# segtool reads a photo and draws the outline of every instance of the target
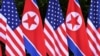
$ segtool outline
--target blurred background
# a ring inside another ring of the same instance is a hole
[[[86,22],[89,10],[90,0],[79,0],[79,3],[81,7],[83,15],[85,22]],[[48,2],[50,0],[37,0],[38,5],[42,19],[43,23],[44,21],[44,20],[46,13]],[[23,12],[24,4],[25,0],[15,0],[15,3],[17,7],[20,18],[21,19]],[[68,1],[69,0],[59,0],[60,2],[61,7],[63,11],[63,16],[65,17],[67,9]],[[3,44],[0,40],[0,46],[2,46],[2,52],[3,50],[2,54],[3,52],[3,56],[5,56],[5,50],[4,46],[5,48],[4,42]],[[71,56],[73,56],[73,54],[69,49],[70,55]],[[0,0],[0,5],[2,5],[1,1],[3,0]],[[28,53],[25,55],[30,56]]]
[[[43,20],[44,18],[46,13],[48,2],[50,0],[37,0],[38,6],[40,10],[40,13]],[[88,12],[89,8],[90,0],[79,0],[79,1],[82,11],[85,21],[86,21],[87,15],[88,17]],[[23,11],[22,13],[24,6],[24,1],[26,0],[15,0],[16,5],[18,10],[18,12],[21,18]],[[61,9],[62,7],[64,17],[65,17],[68,3],[68,0],[58,0],[60,1]]]

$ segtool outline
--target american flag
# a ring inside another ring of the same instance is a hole
[[[7,21],[5,22],[6,24],[6,45],[5,43],[6,47],[7,56],[24,56],[25,55],[25,51],[23,41],[23,34],[21,28],[20,29],[21,22],[18,16],[17,9],[15,6],[14,1],[15,0],[3,0],[2,4],[1,11],[5,18],[3,18]]]
[[[100,6],[99,8],[100,4],[100,0],[91,0],[90,9],[90,11],[88,16],[87,25],[88,23],[87,27],[87,31],[89,38],[89,45],[91,49],[92,53],[93,51],[94,56],[99,56],[100,54]]]
[[[66,35],[66,28],[64,22],[64,20],[61,8],[60,7],[59,0],[50,0],[49,3],[47,13],[45,19],[44,32],[46,37],[45,42],[45,44],[48,50],[49,55],[56,56],[56,55],[59,56],[64,56],[62,55],[67,56],[68,56],[68,47]]]

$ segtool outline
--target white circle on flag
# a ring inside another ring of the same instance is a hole
[[[22,17],[22,25],[23,25],[23,27],[28,30],[35,30],[38,27],[39,24],[39,18],[38,15],[35,12],[31,11],[27,12],[23,15],[23,17]],[[30,17],[34,17],[34,18],[32,18],[32,20],[31,21],[33,20],[35,22],[35,24],[33,23],[31,25],[29,25],[29,22],[25,22],[25,21],[28,21],[30,19],[28,18],[29,15]],[[34,16],[35,16],[35,17]]]
[[[77,12],[72,12],[68,14],[66,18],[66,25],[68,29],[72,31],[77,31],[81,26],[82,25],[82,18],[81,15],[78,13]],[[73,18],[74,18],[75,21],[76,21],[78,24],[74,24],[73,26],[72,23],[69,23],[70,21],[73,20]],[[72,17],[74,17],[72,18]],[[77,19],[76,18],[77,17]]]

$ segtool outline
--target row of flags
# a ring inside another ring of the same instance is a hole
[[[0,11],[0,41],[4,42],[5,43],[6,53],[7,56],[26,56],[26,52],[30,54],[30,56],[48,56],[46,55],[53,56],[69,56],[69,53],[68,48],[73,52],[74,56],[99,56],[100,54],[100,48],[99,50],[100,44],[100,30],[99,26],[100,26],[99,20],[100,14],[99,16],[100,10],[99,12],[100,6],[99,8],[100,2],[99,0],[91,0],[89,15],[87,19],[87,28],[85,25],[84,19],[82,14],[80,5],[78,0],[69,0],[68,7],[66,13],[66,17],[64,18],[63,16],[61,7],[59,3],[59,0],[49,0],[48,5],[48,7],[44,23],[44,28],[42,22],[41,17],[38,6],[37,5],[37,0],[25,0],[24,11],[23,10],[22,20],[19,19],[19,17],[16,6],[15,5],[14,0],[3,0],[2,3],[2,5]],[[1,52],[1,48],[0,47],[0,52]],[[2,54],[2,53],[0,53],[1,56]]]

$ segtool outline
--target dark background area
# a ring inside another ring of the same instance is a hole
[[[49,0],[37,0],[38,5],[42,19],[44,19],[46,14],[47,7],[48,3]],[[81,7],[82,11],[85,21],[86,21],[87,15],[88,17],[88,13],[90,2],[90,0],[79,0],[79,3]],[[20,16],[21,19],[21,17],[23,12],[24,4],[25,0],[15,0],[16,5],[18,10],[18,12]],[[58,0],[60,1],[61,9],[62,7],[64,17],[65,17],[67,9],[68,1],[69,0]]]
[[[90,0],[79,0],[79,3],[81,7],[83,15],[85,22],[86,22],[89,10]],[[46,13],[48,2],[50,0],[37,0],[38,5],[42,19],[43,22],[46,14]],[[20,18],[21,19],[24,7],[24,4],[25,0],[15,0],[15,3],[17,7]],[[63,16],[65,17],[67,9],[68,1],[69,0],[59,0],[60,2],[61,7],[63,11]],[[5,45],[1,42],[0,41],[0,46],[2,46],[3,53],[2,51],[3,55],[5,52],[4,53],[5,48],[4,50]],[[70,56],[73,56],[72,52],[69,50],[70,52]],[[3,0],[0,0],[0,6],[2,4],[1,1]],[[29,54],[26,55],[29,56]],[[4,54],[3,56],[5,56]]]

